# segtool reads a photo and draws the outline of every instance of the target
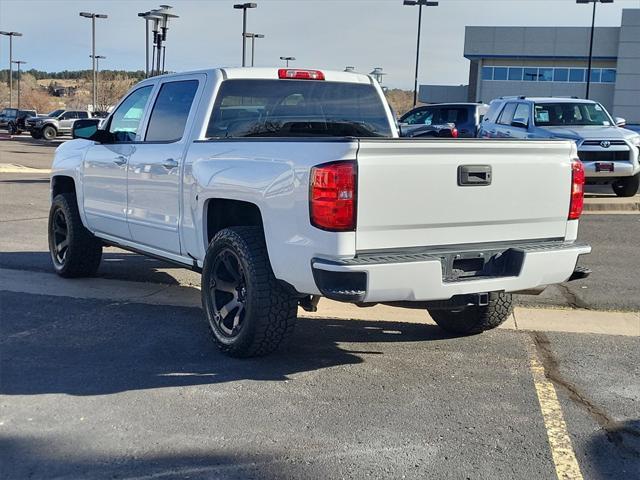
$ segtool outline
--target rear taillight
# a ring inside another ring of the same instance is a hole
[[[291,79],[314,80],[326,80],[323,72],[316,70],[289,69],[288,69],[278,69],[278,75],[279,79]]]
[[[355,230],[356,220],[356,164],[352,161],[336,161],[311,168],[310,183],[310,218],[312,226],[329,231],[350,231]]]
[[[584,197],[585,172],[582,164],[579,160],[575,159],[572,162],[572,172],[571,195],[568,219],[571,220],[579,219],[583,211]]]
[[[457,128],[454,127],[452,130],[452,136],[453,138],[457,138],[459,137],[459,133]]]

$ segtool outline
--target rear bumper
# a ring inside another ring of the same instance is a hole
[[[447,300],[455,296],[496,291],[515,292],[567,281],[574,276],[578,256],[591,252],[591,247],[585,244],[554,241],[506,247],[491,246],[460,251],[442,250],[402,252],[384,255],[364,255],[351,259],[312,259],[312,266],[316,285],[324,296],[336,300],[350,302],[385,302]],[[453,258],[480,256],[487,254],[494,255],[497,251],[508,252],[515,259],[498,274],[487,272],[457,280],[450,277],[447,264]]]

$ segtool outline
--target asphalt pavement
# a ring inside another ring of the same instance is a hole
[[[16,273],[13,287],[0,292],[0,479],[166,479],[411,478],[420,479],[640,479],[640,314],[636,335],[593,334],[500,329],[464,339],[448,336],[431,323],[411,321],[401,311],[392,317],[368,308],[370,319],[300,318],[290,347],[264,359],[234,360],[221,355],[214,347],[199,308],[137,301],[126,294],[132,280],[161,296],[170,294],[163,287],[198,286],[200,276],[152,259],[108,248],[98,276],[123,287],[106,297],[82,280],[60,280],[54,297],[44,279],[51,271],[46,245],[48,181],[44,174],[0,174],[0,267]],[[638,288],[640,215],[587,215],[582,218],[580,238],[593,244],[594,253],[580,261],[595,271],[588,280],[548,291],[533,302],[566,308],[640,311]],[[52,147],[0,142],[0,163],[15,163],[40,168],[51,158]],[[74,293],[84,284],[83,299]]]

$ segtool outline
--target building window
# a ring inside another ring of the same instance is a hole
[[[540,68],[539,71],[539,81],[544,81],[548,82],[549,81],[553,81],[553,75],[554,69],[552,68]]]
[[[572,82],[584,82],[585,80],[585,69],[580,68],[580,69],[571,68],[569,74],[569,81]]]
[[[494,70],[494,80],[507,80],[507,73],[508,69],[505,67],[495,67]]]
[[[565,68],[557,68],[555,69],[554,70],[554,76],[553,80],[556,82],[567,82],[569,77],[569,69]]]
[[[615,83],[616,79],[616,70],[614,69],[602,69],[601,80],[602,83]]]
[[[493,67],[482,67],[482,79],[485,80],[493,80]]]
[[[505,81],[522,81],[559,82],[582,83],[586,82],[586,68],[566,68],[561,67],[557,68],[547,67],[524,67],[513,66],[509,67],[482,67],[482,80]],[[617,74],[616,69],[608,69],[596,68],[591,70],[591,83],[615,83]]]
[[[538,79],[538,68],[525,68],[524,71],[524,75],[523,77],[524,81],[537,81]]]
[[[523,72],[523,68],[517,67],[509,67],[508,77],[510,81],[522,81]]]

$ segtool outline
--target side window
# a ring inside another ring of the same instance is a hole
[[[524,103],[519,103],[514,113],[512,122],[517,122],[526,125],[528,128],[530,113],[530,108],[528,104]]]
[[[185,81],[168,82],[163,84],[159,92],[152,111],[146,135],[145,141],[162,141],[171,142],[180,140],[183,136],[188,117],[198,86],[198,80],[189,80]]]
[[[88,118],[88,113],[83,111],[78,111],[77,114],[77,118],[82,119]]]
[[[411,125],[420,124],[424,124],[426,119],[431,117],[432,113],[428,110],[424,109],[416,112],[406,117],[403,122]]]
[[[131,93],[116,110],[110,120],[109,132],[113,135],[114,142],[131,142],[135,141],[137,132],[149,97],[153,87],[150,85],[138,89]]]
[[[74,112],[69,111],[65,113],[60,117],[60,120],[68,120],[77,118]]]
[[[503,125],[511,125],[512,120],[516,109],[517,103],[507,103],[500,116],[497,123]]]

